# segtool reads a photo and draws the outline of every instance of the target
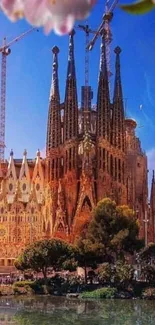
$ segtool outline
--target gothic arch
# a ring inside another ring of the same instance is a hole
[[[86,203],[90,208],[91,210],[92,208],[92,206],[91,201],[87,195],[86,195],[83,201],[82,208]]]

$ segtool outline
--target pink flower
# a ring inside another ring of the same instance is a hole
[[[15,21],[20,18],[25,17],[29,23],[37,27],[44,26],[45,30],[47,33],[51,30],[54,29],[55,32],[60,35],[68,33],[72,30],[75,20],[80,20],[86,18],[89,14],[93,6],[97,0],[0,0],[0,6],[7,16],[13,21]]]

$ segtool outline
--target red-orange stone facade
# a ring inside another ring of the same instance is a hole
[[[97,87],[97,101],[95,109],[92,109],[90,104],[78,109],[78,103],[76,73],[76,67],[74,55],[74,31],[69,37],[69,49],[65,95],[64,102],[60,102],[58,62],[59,49],[55,46],[53,50],[53,67],[49,106],[47,129],[46,158],[42,159],[39,149],[35,159],[29,160],[25,149],[22,159],[15,159],[11,150],[9,161],[1,164],[0,177],[1,182],[0,201],[0,266],[11,266],[14,260],[26,245],[40,239],[58,237],[72,242],[91,219],[91,211],[98,201],[105,197],[109,197],[114,200],[120,205],[129,205],[134,211],[140,223],[140,235],[144,237],[144,221],[145,215],[148,210],[147,158],[141,147],[140,140],[135,136],[136,122],[132,119],[126,119],[124,115],[123,95],[121,79],[120,62],[121,50],[118,46],[115,50],[116,61],[115,68],[115,77],[113,101],[110,100],[104,37],[101,41],[101,48],[99,72]],[[154,240],[155,191],[154,177],[152,182],[150,218],[148,233],[150,240]]]

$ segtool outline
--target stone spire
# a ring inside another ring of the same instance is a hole
[[[151,188],[151,192],[150,203],[154,208],[154,213],[155,211],[155,178],[154,171],[153,169],[152,183]]]
[[[68,62],[67,77],[67,78],[72,79],[72,78],[76,78],[75,67],[74,51],[74,38],[75,32],[74,30],[70,33],[69,40],[69,47]]]
[[[68,64],[67,73],[66,88],[65,95],[64,116],[64,142],[68,140],[77,138],[78,132],[78,106],[77,95],[76,74],[75,70],[74,49],[74,38],[75,32],[74,30],[70,33],[69,40],[69,49]]]
[[[99,78],[98,83],[97,104],[97,136],[106,139],[106,140],[110,140],[110,98],[109,94],[108,75],[107,68],[106,55],[105,38],[105,34],[103,31],[101,38],[101,48],[100,59]]]
[[[125,147],[124,118],[124,108],[123,101],[122,86],[121,82],[120,65],[120,55],[121,51],[120,47],[116,47],[114,51],[116,55],[116,59],[115,70],[116,68],[115,76],[114,93],[113,104],[112,123],[112,136],[111,134],[112,140],[112,144],[116,147],[124,151]]]
[[[61,124],[60,103],[59,87],[58,72],[58,55],[59,51],[58,47],[54,46],[52,50],[53,54],[53,65],[52,82],[50,94],[50,98],[49,109],[48,118],[47,135],[46,152],[48,156],[52,148],[56,148],[60,145],[61,141]]]
[[[59,48],[56,46],[54,46],[52,50],[53,54],[53,65],[52,82],[50,94],[50,100],[54,98],[60,99],[59,92],[59,88],[58,71],[58,58]]]
[[[14,157],[13,159],[14,154],[12,149],[11,148],[10,155],[9,163],[8,165],[7,178],[11,178],[15,180],[16,182],[17,178],[16,171],[14,161]]]
[[[19,181],[23,180],[21,179],[26,179],[29,184],[30,182],[30,173],[28,164],[27,159],[27,151],[25,148],[23,155],[23,159],[20,171],[19,177]]]
[[[153,242],[155,239],[155,176],[154,171],[153,169],[152,183],[151,188],[150,203],[151,220],[151,224],[153,236]]]

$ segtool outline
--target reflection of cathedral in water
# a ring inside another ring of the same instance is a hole
[[[123,98],[120,71],[120,47],[115,48],[116,65],[113,103],[110,102],[109,89],[105,54],[104,39],[101,40],[101,49],[96,109],[91,109],[91,96],[88,100],[89,104],[87,108],[86,100],[82,101],[82,106],[79,111],[78,106],[74,51],[74,32],[69,37],[69,51],[64,104],[60,102],[58,71],[58,57],[59,49],[55,46],[53,50],[53,69],[48,118],[47,131],[46,158],[42,160],[39,149],[35,159],[28,159],[26,150],[22,159],[15,159],[11,150],[9,162],[1,163],[0,177],[1,181],[0,200],[0,260],[1,266],[11,266],[14,259],[27,244],[33,241],[54,236],[72,241],[81,231],[89,221],[91,217],[91,211],[98,201],[105,197],[109,197],[116,200],[117,204],[128,204],[137,212],[141,225],[141,235],[143,235],[143,222],[147,199],[147,159],[141,148],[140,143],[135,134],[136,122],[131,119],[124,119]]]

